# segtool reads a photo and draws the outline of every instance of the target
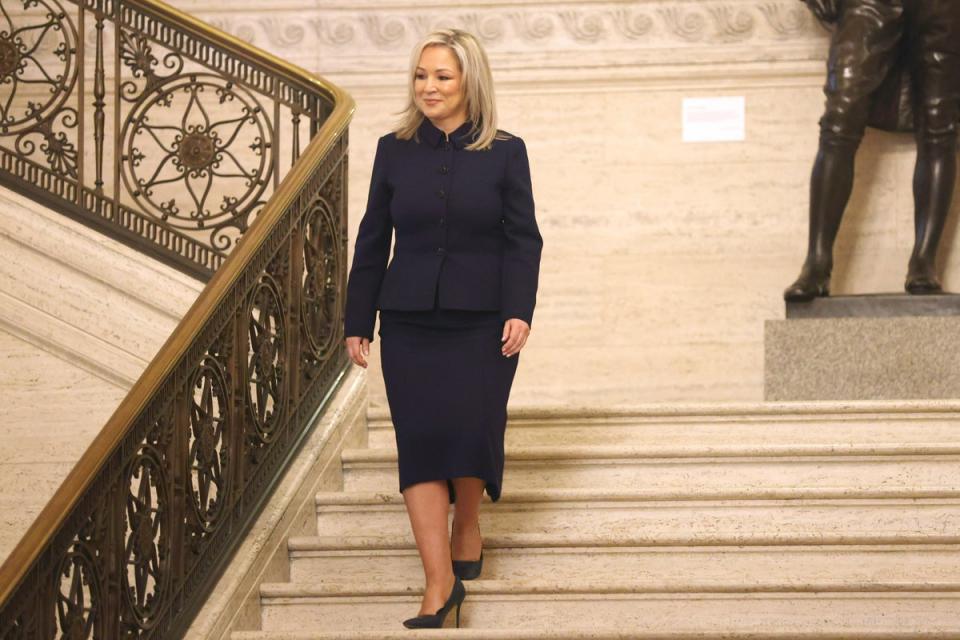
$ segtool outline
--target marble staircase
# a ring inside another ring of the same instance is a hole
[[[5,559],[198,295],[203,284],[7,189],[0,189],[0,324],[0,440],[0,562]]]
[[[453,632],[453,615],[443,630],[410,631],[400,623],[419,609],[422,571],[397,483],[395,443],[388,414],[370,411],[367,447],[342,450],[343,490],[316,494],[317,536],[288,537],[289,581],[260,584],[260,631],[233,631],[232,640],[351,639],[408,637],[509,638],[960,638],[960,404],[941,403],[761,404],[512,411],[506,434],[506,467],[502,500],[482,505],[481,528],[486,552],[482,578],[468,582],[460,629]]]

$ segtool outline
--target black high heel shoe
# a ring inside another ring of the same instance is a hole
[[[441,628],[447,614],[454,605],[456,605],[456,625],[459,629],[460,619],[460,609],[466,595],[466,591],[459,577],[455,577],[455,582],[450,595],[442,607],[434,614],[430,614],[420,615],[403,621],[404,626],[408,628]]]
[[[455,575],[463,580],[471,580],[479,577],[482,569],[483,559],[483,551],[481,550],[480,558],[476,561],[453,561],[453,571]]]
[[[454,574],[463,580],[471,580],[479,577],[482,569],[483,559],[483,551],[481,548],[481,553],[479,559],[475,561],[456,560],[452,560],[453,570]],[[452,554],[452,540],[451,542],[451,556]]]

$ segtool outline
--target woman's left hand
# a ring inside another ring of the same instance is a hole
[[[524,345],[530,332],[530,327],[525,321],[518,318],[510,318],[505,322],[501,342],[505,343],[501,346],[502,355],[509,357],[517,353]]]

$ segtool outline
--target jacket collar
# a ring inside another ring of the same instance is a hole
[[[421,140],[434,147],[439,147],[446,141],[447,137],[446,133],[434,125],[429,118],[424,117],[418,129],[418,135]],[[470,132],[473,123],[468,119],[454,131],[449,134],[449,138],[454,147],[461,149],[475,140],[476,136]]]

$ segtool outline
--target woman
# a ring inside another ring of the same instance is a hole
[[[418,616],[403,622],[409,628],[440,627],[451,608],[457,606],[457,627],[465,591],[461,580],[476,578],[483,564],[478,512],[484,488],[493,502],[499,499],[502,482],[507,401],[518,362],[518,354],[527,341],[535,305],[542,241],[535,219],[526,148],[522,139],[497,129],[493,82],[486,55],[474,36],[455,28],[430,33],[414,48],[411,60],[408,104],[396,130],[378,139],[367,208],[359,227],[347,290],[345,333],[349,357],[365,368],[377,312],[380,308],[381,365],[398,448],[399,483],[424,568],[426,585]],[[452,532],[448,539],[447,520],[450,502],[455,504]],[[397,236],[391,263],[386,267],[393,230]]]

